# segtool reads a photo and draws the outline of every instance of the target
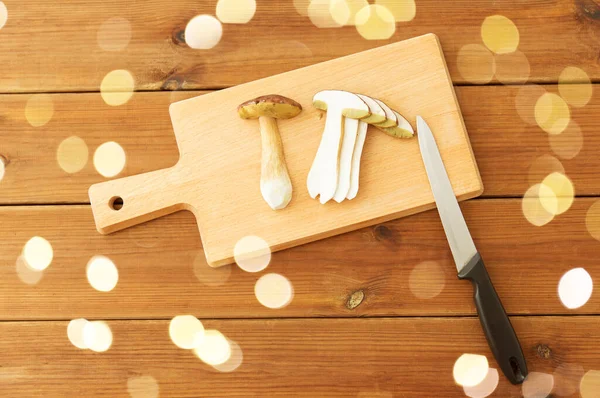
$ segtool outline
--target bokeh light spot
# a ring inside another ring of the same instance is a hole
[[[62,170],[70,174],[78,172],[84,168],[88,161],[89,153],[88,148],[84,140],[76,136],[72,136],[63,140],[59,145],[57,151],[57,161]]]
[[[528,172],[528,180],[530,184],[535,184],[541,182],[545,177],[554,172],[563,173],[565,172],[564,166],[562,164],[558,159],[550,155],[545,154],[535,159],[530,166]]]
[[[264,270],[269,265],[271,258],[271,251],[267,242],[263,239],[257,236],[246,236],[237,241],[234,250],[234,259],[238,266],[243,270],[247,272],[258,272]]]
[[[94,256],[87,264],[86,272],[88,281],[93,288],[99,291],[106,292],[112,291],[117,284],[119,276],[117,268],[113,262],[108,258],[104,256]]]
[[[25,245],[23,251],[23,257],[27,265],[32,269],[40,271],[45,270],[51,263],[53,259],[53,250],[51,244],[45,239],[43,237],[35,236],[30,239]]]
[[[216,16],[222,23],[241,24],[248,23],[253,17],[256,11],[256,0],[218,0],[216,8]]]
[[[232,340],[228,340],[229,342],[231,353],[228,359],[224,363],[212,366],[219,371],[225,373],[229,373],[234,371],[240,367],[243,361],[243,352],[238,344]]]
[[[540,184],[538,194],[539,192],[539,200],[545,210],[554,216],[558,215],[559,207],[559,199],[552,189],[548,186],[544,184]]]
[[[201,321],[192,315],[179,315],[172,319],[169,326],[169,335],[174,344],[180,348],[185,349],[192,349],[202,343],[205,337],[205,331]]]
[[[535,117],[535,106],[538,100],[546,91],[543,87],[535,84],[529,85],[521,85],[518,89],[515,99],[515,104],[517,112],[523,121],[528,124],[533,126],[537,125]]]
[[[132,34],[130,22],[126,19],[121,17],[113,17],[103,22],[97,33],[97,41],[100,48],[106,51],[120,51],[127,47],[131,39]]]
[[[258,301],[265,307],[273,309],[279,309],[285,307],[292,301],[293,295],[293,287],[290,281],[282,275],[271,273],[262,276],[255,284],[255,294]]]
[[[119,144],[115,142],[106,142],[98,147],[95,152],[93,161],[96,169],[101,175],[108,178],[116,176],[124,169],[126,162],[126,157],[125,152]]]
[[[544,189],[541,184],[536,184],[528,189],[525,194],[522,201],[522,210],[523,214],[528,221],[535,226],[542,226],[550,222],[555,216],[542,205],[542,198],[546,202],[546,206],[550,206],[552,199],[556,203],[557,200],[552,191],[548,189]]]
[[[311,3],[311,0],[293,0],[293,4],[297,12],[301,15],[307,17],[309,16],[308,11],[309,4]]]
[[[456,383],[464,387],[473,387],[481,383],[487,376],[489,369],[488,361],[485,356],[474,354],[462,354],[456,361],[453,368],[453,376]]]
[[[409,287],[411,291],[417,298],[424,299],[430,299],[435,297],[441,293],[445,285],[445,274],[442,267],[436,261],[425,261],[416,265],[414,269],[411,272],[409,278]]]
[[[129,71],[125,70],[113,70],[106,75],[103,79],[100,87],[101,95],[106,104],[113,106],[119,106],[128,102],[134,94],[135,82],[133,77]]]
[[[516,52],[495,55],[495,76],[497,80],[504,84],[513,83],[517,81],[522,82],[526,82],[530,74],[530,64],[525,54],[517,50]]]
[[[368,2],[365,0],[331,0],[330,8],[330,12],[333,18],[338,24],[349,25],[356,25],[356,15],[360,10],[366,6],[368,6]]]
[[[54,113],[54,106],[52,96],[45,94],[36,94],[29,98],[26,104],[25,112],[25,116],[29,124],[34,127],[40,127],[46,125],[51,120]]]
[[[509,53],[517,50],[519,43],[519,31],[513,22],[507,17],[500,15],[495,15],[485,18],[481,27],[481,36],[484,43],[492,52],[499,54]]]
[[[148,375],[141,376],[129,377],[127,383],[127,390],[131,398],[159,398],[159,386],[155,378]]]
[[[376,0],[375,4],[383,6],[390,10],[394,17],[396,22],[407,22],[413,20],[416,14],[416,7],[415,0]]]
[[[468,397],[475,398],[485,398],[491,395],[496,389],[499,383],[499,374],[497,369],[490,368],[486,376],[481,383],[471,387],[463,387],[464,392]]]
[[[572,159],[579,154],[583,146],[583,134],[579,126],[575,121],[571,120],[571,121],[566,128],[561,134],[548,136],[551,149],[557,156],[563,159]]]
[[[579,388],[580,382],[584,374],[584,370],[582,366],[576,364],[562,363],[555,369],[554,374],[555,385],[552,394],[563,397],[570,397],[577,393]]]
[[[351,13],[349,5],[346,0],[330,0],[330,6],[329,11],[333,20],[335,21],[335,23],[341,26],[350,24]]]
[[[522,394],[524,398],[547,398],[553,390],[554,384],[554,377],[550,374],[539,372],[529,372],[525,380],[522,385]]]
[[[232,352],[229,342],[223,334],[216,330],[209,329],[205,331],[204,337],[203,341],[194,348],[195,354],[204,362],[209,365],[214,366],[222,365],[228,361]]]
[[[70,342],[76,347],[80,349],[87,349],[88,347],[84,340],[84,327],[89,323],[86,319],[81,318],[75,319],[70,321],[67,328],[67,336]]]
[[[211,15],[199,15],[190,20],[186,26],[185,33],[185,42],[190,48],[197,49],[210,49],[216,46],[220,42],[223,33],[223,29],[220,21]]]
[[[6,5],[2,2],[0,0],[0,29],[2,29],[5,25],[8,19],[8,11]]]
[[[396,27],[394,16],[386,7],[376,4],[375,5],[371,4],[358,11],[355,18],[355,22],[358,33],[364,38],[368,40],[383,40],[388,39],[395,33]]]
[[[586,226],[588,231],[592,237],[599,241],[600,241],[600,200],[592,204],[592,205],[588,210],[586,214]]]
[[[308,10],[308,14],[309,18],[314,25],[319,28],[335,28],[343,26],[345,22],[340,24],[334,19],[331,13],[332,1],[334,0],[313,0],[309,2]]]
[[[457,68],[462,77],[468,82],[478,84],[484,84],[490,82],[493,78],[495,71],[495,61],[494,56],[488,49],[481,45],[477,44],[469,44],[462,47],[459,51],[457,57]]]
[[[17,275],[22,282],[29,285],[34,285],[40,282],[44,274],[44,272],[40,270],[36,270],[29,267],[23,257],[24,256],[18,256],[16,263],[16,269]]]
[[[560,96],[570,105],[576,107],[582,107],[586,105],[592,97],[593,91],[593,86],[589,77],[585,71],[577,67],[567,67],[560,73],[558,82],[559,84],[558,88]]]
[[[544,196],[540,195],[542,202],[542,204],[546,210],[554,215],[558,215],[567,211],[571,206],[574,200],[574,188],[572,183],[568,177],[561,173],[555,172],[549,175],[541,182],[540,193],[546,193]],[[547,195],[546,188],[550,189],[554,195]],[[549,200],[544,200],[546,195]]]
[[[537,101],[535,107],[535,119],[539,127],[541,128],[549,134],[558,134],[562,133],[570,122],[570,111],[568,106],[562,98],[556,94],[552,93],[544,93]]]
[[[110,327],[104,322],[100,321],[93,321],[85,324],[83,328],[83,341],[86,347],[95,352],[104,352],[108,350],[112,344],[113,338]]]
[[[193,263],[193,270],[194,274],[199,281],[205,285],[210,286],[221,286],[229,279],[231,272],[233,266],[211,267],[206,260],[205,252],[201,252],[195,256]]]
[[[600,398],[600,371],[596,370],[590,370],[582,377],[580,384],[580,392],[581,398]]]
[[[576,309],[581,307],[586,304],[592,295],[593,287],[593,282],[589,273],[583,268],[574,268],[565,273],[561,278],[559,282],[558,289],[559,298],[564,306],[569,309]]]

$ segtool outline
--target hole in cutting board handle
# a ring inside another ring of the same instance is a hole
[[[117,196],[118,197],[113,197],[109,202],[109,207],[113,210],[118,211],[123,207],[124,203],[123,199],[122,198]]]

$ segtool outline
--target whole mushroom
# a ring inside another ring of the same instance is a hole
[[[302,106],[295,101],[280,95],[264,95],[245,102],[238,106],[238,114],[243,119],[258,119],[260,128],[262,148],[260,188],[262,196],[268,205],[274,210],[283,209],[288,205],[292,197],[292,186],[285,161],[283,146],[277,124],[277,119],[288,119],[297,116],[302,110]]]

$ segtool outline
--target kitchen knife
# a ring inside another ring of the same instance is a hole
[[[490,279],[483,261],[475,246],[455,196],[433,135],[429,127],[421,117],[417,115],[417,127],[418,139],[422,157],[445,233],[458,271],[458,278],[470,280],[474,288],[474,299],[482,327],[491,350],[500,368],[512,384],[521,384],[528,374],[526,362],[518,339]]]

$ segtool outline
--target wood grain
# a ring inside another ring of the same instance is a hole
[[[86,206],[13,207],[0,209],[0,264],[0,297],[0,319],[142,318],[167,318],[178,312],[191,312],[199,316],[217,318],[290,317],[314,317],[475,315],[471,284],[456,279],[456,270],[437,213],[432,211],[275,253],[269,267],[261,274],[246,273],[236,266],[211,270],[204,259],[194,218],[190,213],[179,213],[108,236],[101,236],[95,230],[90,208]],[[585,267],[595,282],[600,272],[600,266],[593,255],[599,243],[590,236],[585,227],[586,212],[597,199],[577,199],[571,209],[544,227],[534,227],[523,218],[520,199],[467,201],[462,205],[467,222],[497,290],[509,314],[594,314],[600,312],[600,296],[594,293],[588,303],[577,310],[566,310],[557,294],[558,281],[565,272],[576,267]],[[25,244],[33,236],[43,236],[54,247],[54,260],[37,285],[24,284],[16,271],[16,261]],[[255,297],[254,286],[258,278],[266,272],[280,273],[290,280],[294,288],[294,296],[290,306],[274,311],[262,306]],[[104,255],[113,260],[119,270],[119,282],[113,291],[106,293],[95,291],[86,279],[86,264],[94,255]]]
[[[113,336],[113,346],[105,353],[78,350],[67,340],[67,322],[50,322],[0,323],[2,359],[0,370],[4,397],[62,397],[70,395],[127,397],[127,379],[142,376],[152,376],[158,384],[161,397],[247,397],[251,396],[296,397],[464,397],[462,388],[454,384],[452,373],[454,362],[464,353],[487,355],[491,368],[497,368],[477,321],[473,318],[446,319],[436,318],[368,319],[204,321],[206,328],[216,328],[239,345],[243,354],[242,366],[231,373],[221,373],[204,364],[190,352],[179,349],[169,340],[168,321],[109,321]],[[590,349],[589,335],[595,333],[600,325],[599,317],[513,317],[512,321],[521,341],[530,371],[552,374],[560,366],[586,371],[599,368],[600,359],[597,350]],[[583,375],[572,371],[567,378],[555,376],[554,391],[561,391],[561,396],[578,397],[579,381]],[[509,398],[522,397],[521,386],[513,386],[501,375],[494,396]]]
[[[136,93],[130,102],[120,107],[108,107],[97,94],[52,95],[55,110],[52,120],[43,127],[33,128],[26,121],[24,111],[29,95],[0,95],[0,120],[2,124],[2,139],[0,143],[0,155],[8,161],[4,178],[0,183],[0,204],[47,203],[89,203],[87,191],[91,184],[106,180],[93,167],[92,156],[97,147],[104,142],[114,140],[124,148],[127,156],[127,164],[119,177],[138,174],[172,166],[177,162],[179,155],[167,109],[170,102],[195,96],[197,92],[175,92],[171,93]],[[536,159],[544,155],[554,155],[547,134],[538,127],[526,124],[515,107],[515,99],[521,87],[515,86],[488,86],[484,87],[457,87],[456,91],[469,135],[485,187],[484,196],[522,196],[534,181],[541,181],[545,175],[537,171],[529,178],[530,168]],[[572,120],[578,124],[583,136],[583,145],[580,153],[571,160],[561,160],[568,175],[572,179],[577,195],[600,195],[600,179],[593,178],[600,168],[600,158],[595,151],[600,145],[600,136],[596,133],[600,128],[600,97],[597,87],[589,104],[582,108],[572,108]],[[60,169],[56,160],[56,151],[61,141],[72,135],[81,137],[87,144],[90,153],[87,165],[77,174],[69,174]],[[533,115],[533,107],[520,110],[524,115]],[[548,91],[557,93],[556,86],[544,86]],[[572,145],[567,141],[561,144],[563,148]]]
[[[296,11],[291,0],[275,0],[258,4],[255,16],[247,25],[224,24],[222,41],[211,50],[193,50],[185,45],[183,34],[187,22],[197,14],[215,14],[216,1],[181,0],[167,7],[159,0],[125,2],[118,0],[109,0],[93,7],[85,0],[62,0],[52,1],[32,0],[27,2],[7,1],[8,22],[0,32],[0,63],[10,70],[10,74],[0,78],[0,92],[97,91],[104,76],[113,69],[128,69],[134,74],[137,90],[181,89],[227,87],[423,34],[433,32],[440,36],[454,82],[465,82],[457,67],[457,53],[466,44],[482,44],[480,33],[481,24],[488,15],[501,14],[511,19],[519,29],[520,37],[519,50],[526,55],[531,66],[531,80],[538,82],[555,82],[563,68],[572,65],[580,66],[597,81],[600,77],[600,67],[597,61],[600,38],[598,19],[599,5],[593,0],[526,1],[514,0],[500,2],[463,0],[441,3],[435,0],[418,1],[415,19],[407,23],[398,23],[395,34],[388,40],[366,41],[351,26],[337,29],[319,29]],[[105,51],[98,46],[97,33],[104,21],[115,17],[125,18],[131,25],[131,41],[122,51]],[[515,76],[512,81],[523,81],[523,76]]]
[[[96,226],[101,233],[109,233],[183,209],[190,210],[196,216],[207,260],[214,267],[233,263],[236,242],[247,236],[261,236],[274,252],[366,226],[412,214],[434,207],[434,200],[416,139],[404,140],[395,139],[371,127],[361,161],[361,187],[356,200],[323,204],[310,197],[305,183],[320,142],[325,122],[321,112],[311,105],[314,93],[331,88],[370,95],[387,103],[414,124],[417,114],[425,119],[433,132],[456,196],[460,199],[469,199],[481,194],[483,187],[437,37],[432,34],[420,37],[264,79],[172,104],[170,112],[181,158],[174,167],[93,185],[89,191]],[[295,100],[304,106],[301,114],[292,119],[278,121],[293,189],[292,200],[284,210],[274,211],[266,204],[260,192],[261,147],[257,121],[240,119],[235,110],[241,102],[274,92]],[[110,204],[115,197],[123,198],[124,204],[117,212]],[[404,53],[411,61],[398,58],[398,53]],[[252,247],[246,255],[253,255],[258,248]]]
[[[87,191],[91,183],[106,180],[95,169],[93,159],[95,151],[104,142],[115,141],[124,148],[127,159],[122,175],[135,174],[152,169],[164,168],[174,165],[178,157],[176,143],[168,113],[168,107],[171,102],[190,97],[197,93],[174,92],[170,93],[137,93],[129,103],[119,107],[111,107],[105,104],[99,94],[50,95],[54,110],[52,118],[45,126],[34,128],[28,124],[25,113],[26,104],[32,95],[7,95],[1,97],[0,116],[2,127],[2,139],[0,145],[0,155],[5,165],[5,176],[0,182],[1,203],[42,203],[55,202],[66,203],[89,202]],[[61,142],[71,136],[78,136],[86,142],[89,153],[87,163],[81,171],[75,174],[69,174],[61,169],[57,160],[57,150]]]

